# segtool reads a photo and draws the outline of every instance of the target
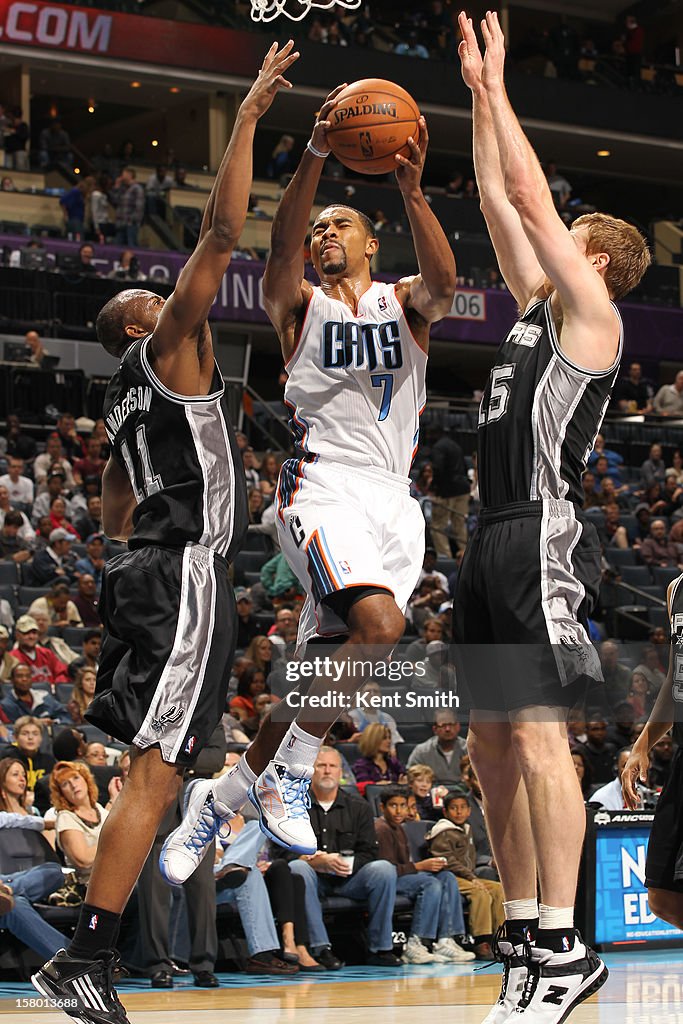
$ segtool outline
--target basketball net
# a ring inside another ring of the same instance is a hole
[[[353,10],[360,7],[362,0],[293,0],[293,3],[288,0],[251,0],[251,17],[254,22],[269,22],[282,14],[294,21],[300,21],[309,13],[312,8],[327,10],[337,5],[346,9]]]

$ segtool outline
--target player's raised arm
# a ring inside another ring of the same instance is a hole
[[[587,369],[598,371],[608,368],[614,361],[618,349],[619,322],[611,306],[608,290],[599,272],[605,270],[610,258],[605,252],[597,253],[588,259],[555,210],[549,187],[537,157],[525,135],[511,106],[505,89],[503,72],[505,56],[504,37],[495,13],[487,12],[482,28],[486,49],[482,71],[482,81],[487,93],[497,141],[507,197],[518,213],[524,230],[544,271],[560,297],[564,319],[562,346],[570,357]]]
[[[480,203],[502,276],[522,311],[526,309],[530,300],[542,286],[545,276],[534,251],[523,230],[519,215],[507,198],[494,126],[487,94],[482,81],[483,61],[471,19],[462,11],[458,19],[463,38],[458,47],[463,80],[472,93],[473,113],[473,151],[475,172],[480,198]]]
[[[294,344],[288,337],[298,314],[307,304],[311,286],[304,279],[304,248],[313,204],[326,157],[331,151],[326,137],[327,117],[339,92],[347,86],[343,82],[328,95],[318,114],[311,138],[296,171],[288,185],[274,217],[271,235],[271,248],[266,265],[263,283],[263,295],[266,312],[280,336],[286,361]]]
[[[419,267],[419,275],[398,284],[397,292],[403,301],[402,291],[407,290],[406,305],[415,310],[429,324],[447,315],[452,306],[456,284],[456,265],[454,256],[442,227],[425,199],[420,183],[428,144],[428,133],[424,117],[420,117],[419,123],[420,133],[418,143],[411,136],[407,141],[411,152],[409,159],[397,153],[396,178],[402,194],[412,234]]]
[[[274,42],[265,58],[257,78],[240,106],[230,140],[218,172],[204,217],[200,241],[181,273],[173,293],[165,305],[154,332],[153,347],[156,358],[161,361],[185,342],[196,343],[201,329],[206,320],[245,223],[253,173],[253,140],[257,121],[267,111],[280,87],[291,88],[291,84],[282,76],[299,56],[291,39],[281,50]]]

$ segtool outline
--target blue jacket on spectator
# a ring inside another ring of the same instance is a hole
[[[86,555],[75,562],[75,570],[78,574],[83,575],[88,574],[92,575],[95,579],[98,595],[101,588],[103,570],[95,567],[89,556]]]
[[[40,718],[51,718],[66,724],[72,724],[73,720],[68,708],[49,694],[39,691],[31,691],[34,701],[33,707],[28,707],[27,703],[19,699],[12,690],[9,696],[0,702],[0,706],[12,724],[19,718],[27,714]]]

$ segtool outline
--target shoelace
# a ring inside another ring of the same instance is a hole
[[[311,805],[309,792],[310,780],[304,777],[293,776],[286,773],[281,780],[283,795],[283,802],[287,807],[291,818],[305,817]]]
[[[491,942],[491,948],[494,959],[473,969],[479,971],[493,967],[498,963],[502,963],[504,967],[504,987],[507,980],[507,976],[509,971],[509,962],[510,956],[503,953],[500,947],[500,940],[504,937],[505,929],[504,922],[497,930]]]
[[[532,957],[532,948],[530,942],[524,936],[522,957],[527,968],[527,976],[525,980],[523,991],[517,1007],[518,1012],[524,1011],[531,1001],[537,988],[540,977],[540,963],[534,961]]]
[[[207,800],[204,804],[199,818],[193,830],[184,844],[186,848],[195,853],[200,853],[207,844],[218,835],[223,824],[227,824],[222,819],[218,819],[213,808],[213,801]]]

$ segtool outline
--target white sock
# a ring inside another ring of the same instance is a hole
[[[214,782],[213,788],[214,796],[214,802],[218,804],[217,811],[228,809],[236,813],[246,801],[249,788],[256,780],[256,776],[248,764],[245,755],[242,755],[239,761],[226,773]]]
[[[538,901],[535,897],[528,899],[521,899],[509,901],[504,901],[504,911],[506,920],[512,921],[517,920],[532,921],[539,918],[539,910]]]
[[[312,768],[314,764],[323,741],[322,738],[314,736],[301,729],[297,722],[293,721],[276,752],[273,756],[273,760],[283,763],[289,766],[300,765]]]
[[[547,906],[541,903],[539,907],[539,930],[560,929],[570,930],[574,928],[574,907],[559,908]]]

